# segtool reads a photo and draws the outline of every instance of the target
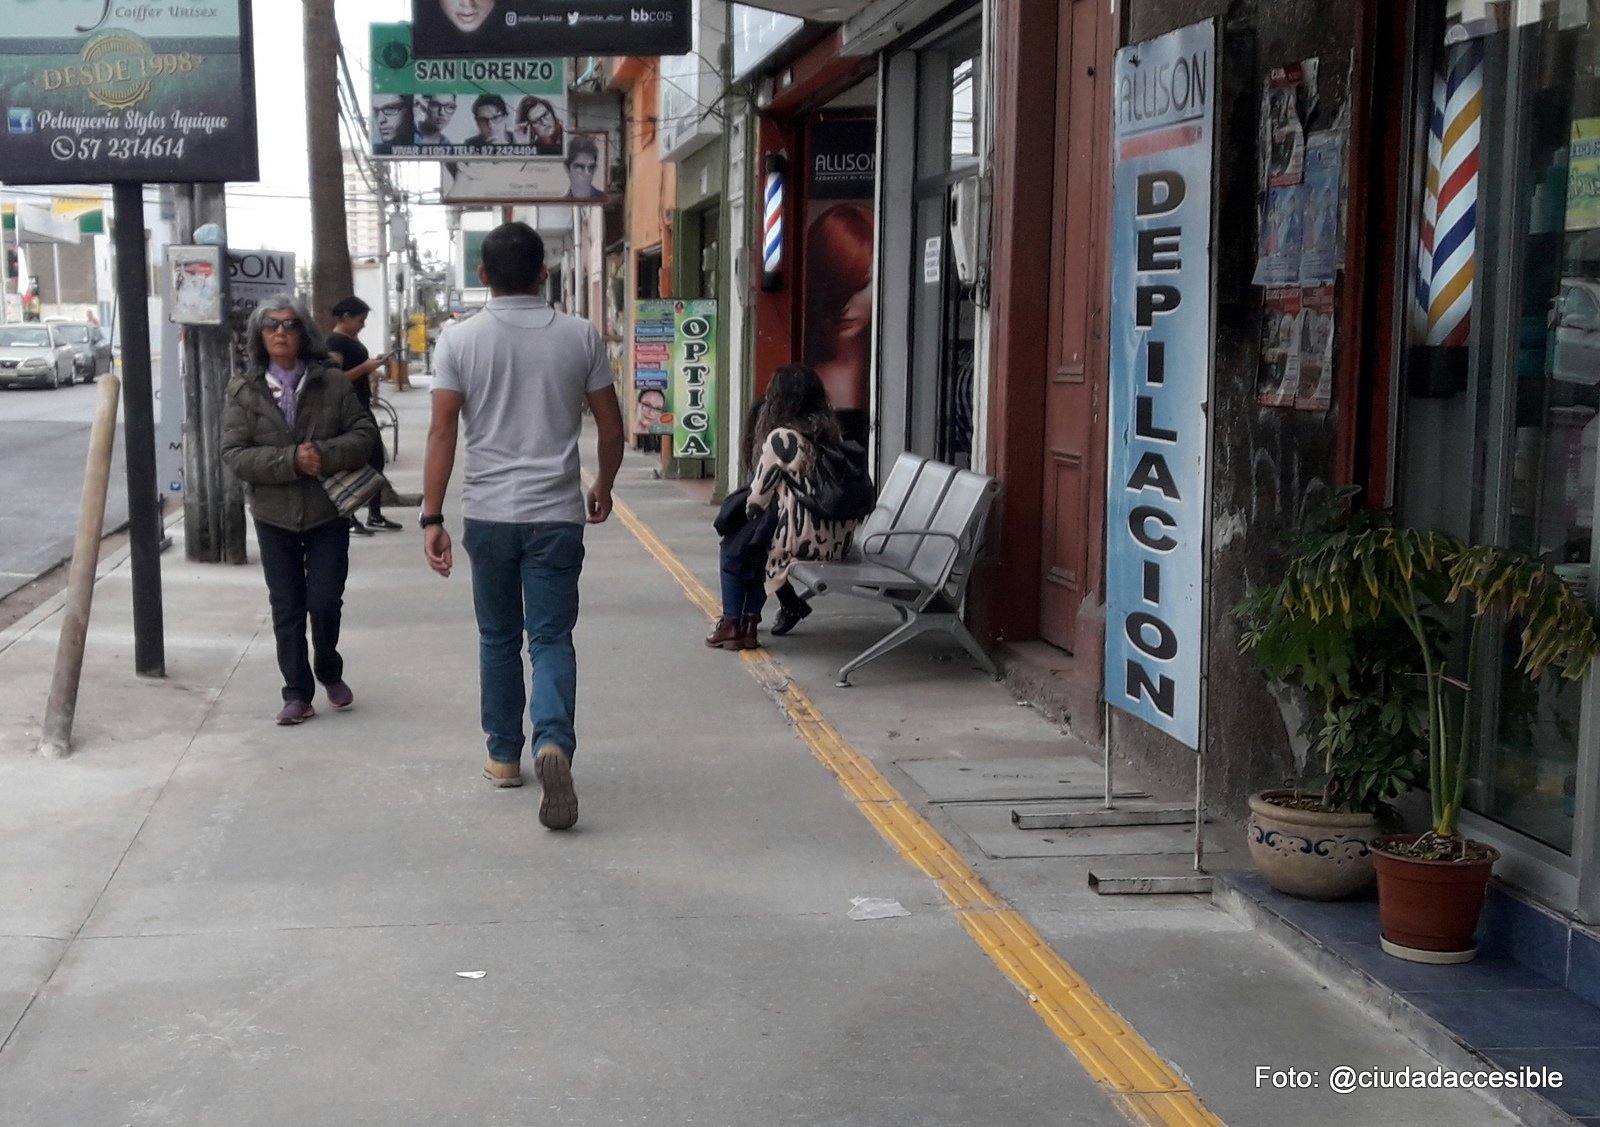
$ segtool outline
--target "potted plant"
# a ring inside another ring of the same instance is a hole
[[[1279,590],[1284,612],[1292,617],[1331,621],[1348,629],[1389,620],[1407,637],[1420,665],[1432,827],[1425,833],[1380,836],[1373,841],[1384,949],[1400,957],[1429,962],[1463,962],[1476,954],[1473,937],[1496,850],[1458,834],[1458,822],[1470,773],[1473,731],[1471,697],[1476,661],[1490,632],[1515,623],[1520,645],[1515,667],[1531,681],[1550,673],[1573,680],[1583,677],[1600,647],[1589,605],[1545,563],[1510,548],[1466,545],[1447,534],[1395,526],[1385,515],[1336,529],[1291,562]],[[1468,626],[1464,646],[1454,660],[1440,643],[1445,616],[1453,613]],[[1451,660],[1464,663],[1463,676],[1457,676]]]
[[[1256,589],[1237,609],[1243,628],[1240,646],[1271,681],[1303,691],[1309,714],[1300,731],[1307,743],[1307,770],[1295,784],[1250,795],[1247,843],[1254,865],[1277,891],[1309,899],[1337,899],[1365,889],[1375,878],[1370,840],[1399,821],[1391,803],[1416,780],[1416,767],[1426,746],[1425,705],[1417,651],[1392,610],[1369,620],[1304,613],[1295,595],[1303,578],[1294,565],[1326,546],[1330,539],[1387,520],[1385,514],[1349,510],[1346,504],[1355,489],[1346,489],[1310,514],[1289,541],[1295,554],[1290,573],[1277,584]]]

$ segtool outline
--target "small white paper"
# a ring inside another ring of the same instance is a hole
[[[909,916],[910,914],[898,901],[891,899],[860,897],[855,897],[851,899],[853,907],[847,914],[849,919],[856,921],[865,921]]]
[[[943,236],[935,235],[926,239],[924,254],[924,278],[925,284],[934,284],[939,282],[941,277],[942,253]]]
[[[465,971],[455,972],[457,977],[476,980],[486,977],[487,972],[483,970],[474,970],[470,971]]]

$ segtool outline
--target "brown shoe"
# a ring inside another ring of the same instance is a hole
[[[492,787],[499,788],[521,787],[523,780],[519,763],[505,763],[489,759],[486,763],[483,774]]]
[[[739,649],[755,649],[760,647],[759,634],[759,617],[754,615],[746,615],[741,617],[739,624]]]
[[[723,649],[738,649],[743,648],[742,638],[743,634],[740,619],[723,617],[718,619],[715,628],[704,640],[707,647]]]
[[[578,817],[578,802],[573,783],[570,761],[566,753],[553,743],[540,748],[534,759],[534,770],[543,790],[538,815],[541,824],[550,830],[566,830],[574,825]]]

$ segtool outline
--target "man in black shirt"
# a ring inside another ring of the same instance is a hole
[[[352,383],[352,390],[370,415],[373,392],[374,373],[385,365],[386,357],[371,358],[369,352],[358,338],[370,312],[370,306],[358,297],[349,296],[332,306],[331,313],[336,319],[334,330],[326,339],[326,346]],[[371,537],[374,529],[397,530],[403,526],[386,518],[381,512],[381,491],[370,501],[368,519],[364,526],[357,515],[350,516],[352,532]],[[386,461],[381,434],[369,464],[381,472]]]

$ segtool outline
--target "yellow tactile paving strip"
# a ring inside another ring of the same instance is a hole
[[[1023,991],[1040,1018],[1061,1040],[1125,1115],[1137,1124],[1221,1127],[1221,1121],[1207,1109],[1185,1081],[1049,946],[1019,913],[988,889],[962,856],[911,807],[869,760],[848,745],[805,694],[761,648],[740,653],[748,668],[778,702],[802,740],[832,772],[866,819],[907,860],[933,880],[955,909],[958,920],[1004,974]],[[615,503],[615,513],[646,550],[670,573],[694,603],[714,619],[721,613],[717,599],[626,504]]]

